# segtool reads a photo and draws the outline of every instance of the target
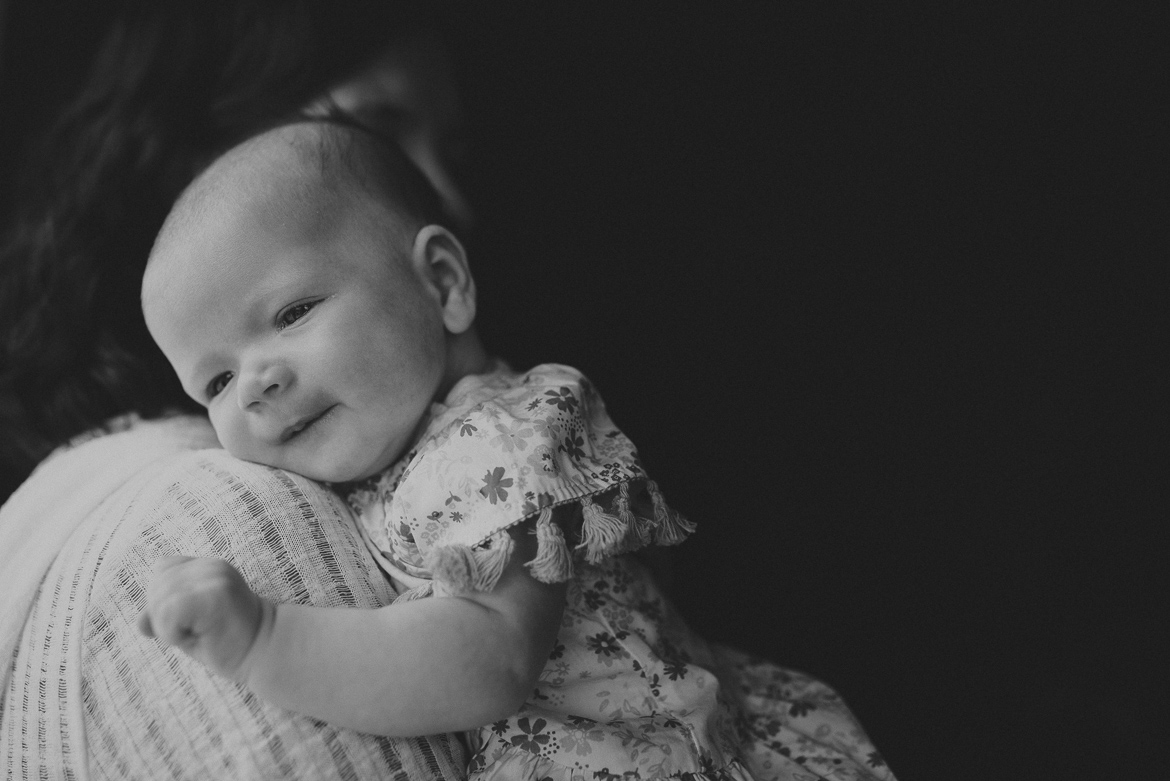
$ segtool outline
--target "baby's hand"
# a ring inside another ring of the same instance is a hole
[[[220,674],[238,680],[246,679],[245,661],[264,623],[271,625],[274,606],[253,593],[237,570],[222,559],[171,556],[163,558],[156,566],[154,579],[148,591],[146,608],[139,618],[138,625],[141,633],[177,647]]]

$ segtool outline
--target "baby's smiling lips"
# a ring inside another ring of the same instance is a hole
[[[306,416],[284,430],[280,436],[280,443],[284,444],[300,434],[317,422],[333,409],[335,405],[331,405],[320,412]]]

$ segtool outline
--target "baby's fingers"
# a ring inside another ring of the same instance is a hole
[[[186,592],[171,590],[150,600],[147,609],[152,634],[164,643],[184,648],[198,638],[201,626],[207,622],[202,618],[209,608],[206,596],[196,591]]]
[[[150,618],[149,607],[146,607],[139,615],[137,621],[137,627],[140,633],[149,638],[155,637],[155,635]]]
[[[152,568],[153,574],[156,579],[164,572],[178,566],[190,561],[197,561],[196,557],[180,555],[169,555],[161,557],[155,561]]]
[[[216,623],[231,595],[243,580],[227,562],[216,559],[169,556],[160,559],[155,566],[155,575],[148,589],[146,610],[139,618],[138,627],[147,636],[156,637],[166,643],[186,648]]]
[[[248,653],[265,617],[265,602],[253,593],[239,572],[225,560],[209,558],[167,557],[158,562],[155,576],[148,590],[146,608],[139,620],[139,628],[145,635],[157,638],[160,642],[177,647],[221,674],[233,676]]]
[[[156,636],[151,619],[151,599],[162,589],[171,588],[169,581],[174,577],[174,573],[166,578],[166,582],[160,583],[160,574],[193,559],[193,557],[175,555],[162,557],[155,561],[152,568],[152,580],[148,588],[148,601],[147,605],[137,619],[137,627],[141,634],[152,638]]]

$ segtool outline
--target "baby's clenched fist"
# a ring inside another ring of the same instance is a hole
[[[137,624],[143,634],[175,646],[220,674],[241,681],[246,680],[248,655],[264,627],[271,626],[274,606],[254,593],[234,567],[222,559],[171,556],[162,558],[156,565],[153,581],[148,590],[146,607]]]

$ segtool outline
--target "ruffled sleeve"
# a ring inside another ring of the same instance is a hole
[[[694,530],[691,523],[667,506],[656,484],[647,476],[629,439],[612,422],[601,399],[584,375],[569,367],[547,363],[522,374],[505,371],[463,379],[435,412],[426,431],[401,472],[395,475],[393,494],[382,495],[379,507],[358,508],[370,539],[397,542],[398,562],[411,574],[430,578],[429,582],[412,590],[409,597],[491,590],[512,555],[511,527],[534,518],[538,555],[526,564],[534,577],[546,583],[570,580],[577,562],[597,563],[608,557],[654,544],[676,544]],[[415,566],[400,555],[407,540]]]

